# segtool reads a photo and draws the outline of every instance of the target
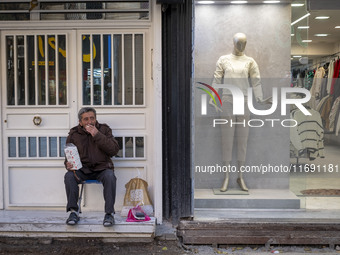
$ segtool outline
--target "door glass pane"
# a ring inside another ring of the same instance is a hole
[[[113,51],[114,57],[114,105],[122,105],[122,36],[120,35],[114,35],[113,39],[114,39]]]
[[[83,62],[82,67],[83,73],[82,78],[83,76],[83,105],[89,105],[91,104],[90,97],[91,76],[90,63],[91,58],[90,53],[90,35],[83,35],[82,46],[82,54]]]
[[[45,87],[46,81],[45,62],[45,36],[43,35],[39,35],[38,38],[38,50],[39,48],[38,57],[38,104],[41,105],[45,105],[46,103],[46,92]]]
[[[143,105],[143,94],[144,80],[143,53],[144,48],[143,45],[143,35],[141,34],[136,34],[135,37],[135,104],[138,105]]]
[[[49,156],[52,157],[57,157],[58,155],[58,150],[57,137],[50,137],[49,140]]]
[[[125,92],[124,90],[125,96],[125,104],[128,105],[132,105],[133,103],[132,91],[133,87],[133,72],[132,45],[132,35],[124,35],[124,78]]]
[[[143,158],[144,156],[144,137],[135,137],[136,146],[135,144],[136,152],[136,157],[140,157]]]
[[[60,157],[65,157],[64,148],[66,144],[66,137],[60,137],[59,140],[59,153]]]
[[[126,158],[131,157],[133,157],[133,137],[125,137],[125,156]]]
[[[67,103],[67,81],[66,77],[67,73],[66,64],[66,36],[64,35],[58,35],[58,61],[59,67],[58,65],[59,77],[59,82],[58,80],[59,86],[59,105],[66,105]]]
[[[7,36],[6,39],[6,45],[7,65],[7,105],[14,105],[15,103],[14,84],[14,42],[13,36]]]
[[[45,137],[39,137],[39,157],[47,157],[47,138]]]
[[[18,105],[25,105],[25,59],[24,40],[24,36],[17,36],[17,65],[18,63],[17,70],[17,91],[18,101]]]
[[[9,157],[16,157],[16,138],[14,137],[9,137],[8,140],[8,153]]]
[[[54,36],[49,35],[48,38],[48,104],[51,105],[56,105],[56,76],[55,57],[55,47],[56,41]]]
[[[27,54],[28,74],[28,92],[27,90],[28,96],[28,104],[31,105],[35,105],[35,49],[34,36],[27,36],[27,46],[26,50]]]
[[[93,46],[92,50],[93,60],[93,103],[95,105],[101,105],[101,89],[102,91],[101,84],[101,44],[100,35],[93,35],[93,42],[92,46]]]
[[[119,146],[119,150],[115,157],[120,158],[124,157],[123,156],[123,138],[121,137],[115,137],[115,138],[117,141]]]
[[[19,157],[26,157],[26,137],[19,137]]]
[[[29,137],[28,140],[29,138],[28,142],[29,140],[29,157],[37,157],[37,141],[36,137]]]
[[[104,56],[103,54],[104,66],[103,68],[104,72],[103,76],[104,78],[104,105],[112,105],[112,75],[111,77],[112,69],[111,64],[112,54],[111,49],[112,51],[111,36],[112,35],[104,35],[103,38]]]

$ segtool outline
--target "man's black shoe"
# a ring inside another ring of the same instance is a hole
[[[114,225],[115,221],[114,218],[112,214],[105,214],[104,221],[103,219],[103,224],[106,228],[107,227]]]
[[[71,212],[66,222],[67,225],[76,225],[78,223],[79,219],[79,218],[77,214],[78,213],[72,212]]]

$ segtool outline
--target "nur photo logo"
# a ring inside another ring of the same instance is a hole
[[[215,96],[217,97],[219,101],[221,106],[222,106],[222,101],[218,93],[212,86],[202,82],[196,82],[201,85],[202,85],[211,90],[214,94],[214,95],[208,90],[204,88],[199,87],[195,87],[205,92],[210,96],[213,101],[215,105],[216,106],[217,106],[217,102],[216,101]],[[207,113],[207,95],[203,93],[201,97],[202,103],[201,111],[202,115],[206,115]]]

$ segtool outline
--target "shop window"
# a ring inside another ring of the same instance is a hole
[[[144,106],[144,34],[82,34],[82,68],[83,72],[82,79],[82,93],[83,105],[108,106]]]
[[[67,101],[66,42],[66,35],[46,34],[41,34],[37,35],[10,35],[6,36],[7,90],[7,106],[57,106],[66,105]]]

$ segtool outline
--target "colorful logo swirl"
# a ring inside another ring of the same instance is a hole
[[[197,83],[206,87],[210,89],[216,96],[218,98],[221,105],[222,107],[222,101],[219,95],[215,89],[211,86],[205,83],[201,82],[197,82]],[[204,88],[199,87],[195,87],[202,90],[208,94],[212,99],[213,100],[215,105],[217,106],[217,101],[216,103],[215,97],[210,91]]]

